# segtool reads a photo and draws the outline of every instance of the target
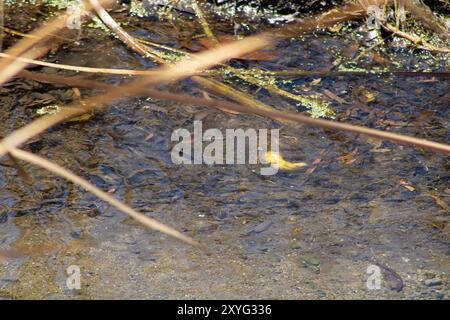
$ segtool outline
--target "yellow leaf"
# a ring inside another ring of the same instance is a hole
[[[407,185],[403,185],[403,187],[412,192],[416,190],[415,189],[413,186]]]
[[[401,186],[412,192],[415,191],[415,188],[408,182],[402,179],[401,178],[399,182]]]
[[[368,90],[365,90],[363,93],[366,98],[367,103],[372,102],[376,100],[376,94]]]
[[[343,25],[341,24],[337,24],[328,28],[331,32],[335,32],[335,33],[340,31],[342,29]]]
[[[320,78],[318,78],[314,80],[310,83],[313,85],[318,85],[321,81],[323,79]]]
[[[302,167],[307,166],[307,164],[303,162],[295,162],[297,163],[287,161],[283,159],[280,153],[276,153],[271,151],[267,151],[265,157],[267,162],[271,164],[277,164],[279,169],[286,170],[290,170]]]

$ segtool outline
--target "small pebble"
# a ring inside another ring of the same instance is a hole
[[[441,300],[445,298],[445,295],[441,292],[437,292],[436,295],[436,299],[437,299]]]
[[[436,278],[432,279],[428,279],[424,281],[425,285],[429,287],[434,286],[438,286],[442,284],[442,281],[440,279]]]
[[[256,234],[261,233],[267,230],[272,225],[272,221],[268,220],[266,220],[266,221],[258,223],[256,226],[253,226],[249,227],[245,233],[246,236],[253,234]]]

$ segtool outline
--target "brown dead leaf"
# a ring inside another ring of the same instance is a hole
[[[384,66],[387,66],[392,64],[392,62],[388,59],[384,57],[377,53],[373,53],[372,56],[372,60],[377,63]]]
[[[399,121],[389,120],[385,119],[387,120],[380,120],[376,122],[381,125],[385,125],[397,127],[401,127],[412,126],[412,124],[408,122]]]
[[[145,138],[144,137],[144,141],[147,141],[151,139],[154,135],[154,133],[153,132],[149,132]]]
[[[343,51],[343,53],[346,58],[350,58],[355,57],[358,52],[359,48],[359,46],[355,44],[347,46],[346,46]]]
[[[341,98],[332,92],[326,89],[324,90],[324,94],[333,100],[341,104],[350,104],[347,101]]]
[[[337,158],[337,160],[339,160],[348,165],[349,165],[355,162],[356,161],[355,157],[356,153],[357,155],[358,149],[357,147],[356,149],[352,151],[349,153],[343,155]]]
[[[305,173],[307,174],[311,174],[315,171],[317,167],[311,167],[307,169]]]
[[[81,93],[79,89],[75,87],[72,88],[72,89],[76,98],[79,99],[81,99]]]
[[[415,188],[411,185],[412,184],[402,179],[401,178],[399,182],[401,186],[412,192],[415,191]]]
[[[443,209],[448,210],[449,208],[448,204],[440,197],[434,194],[430,193],[428,195],[434,199],[436,203],[437,204]]]
[[[383,153],[392,151],[391,149],[387,148],[372,148],[374,149],[370,149],[369,152],[376,153]]]
[[[150,110],[156,112],[158,112],[166,114],[168,112],[167,108],[156,106],[158,105],[147,105],[143,107],[145,108],[143,109]]]
[[[431,214],[428,214],[426,218],[427,222],[431,224],[432,227],[442,230],[445,230],[448,224],[448,220],[447,217],[438,216],[434,216],[430,213]]]
[[[311,174],[316,170],[317,166],[321,163],[322,159],[323,158],[316,158],[312,163],[313,166],[312,166],[306,170],[306,174]]]

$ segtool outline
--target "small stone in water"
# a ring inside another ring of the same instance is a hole
[[[435,279],[428,279],[424,281],[425,285],[429,287],[434,286],[438,286],[442,284],[442,281],[439,279],[437,278],[433,278]]]

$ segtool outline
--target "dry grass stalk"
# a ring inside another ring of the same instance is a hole
[[[433,31],[438,35],[444,39],[448,39],[449,35],[447,27],[435,16],[433,14],[428,8],[418,1],[408,0],[398,0],[400,5],[401,5],[408,11],[416,18],[420,20],[425,26]]]
[[[129,75],[146,76],[154,74],[154,70],[140,70],[122,69],[100,68],[85,67],[69,65],[46,62],[22,57],[17,57],[9,55],[10,54],[0,53],[0,57],[13,59],[22,62],[26,65],[27,64],[38,65],[53,68],[65,70],[69,70],[79,72],[108,74],[121,75]],[[36,54],[36,56],[43,54]]]
[[[231,110],[237,113],[253,114],[258,115],[276,120],[282,120],[327,128],[340,130],[354,133],[368,135],[379,139],[390,140],[395,142],[409,144],[425,148],[450,154],[450,146],[445,144],[438,143],[426,140],[364,127],[333,121],[313,118],[292,112],[273,110],[269,110],[262,108],[256,108],[229,102],[212,99],[205,99],[181,94],[177,94],[151,89],[147,89],[141,93],[157,99],[175,101],[191,105],[200,105],[215,108],[221,110]],[[48,75],[40,75],[26,71],[22,71],[27,78],[39,81],[51,81],[72,86],[75,85],[83,87],[111,90],[113,86],[93,81],[87,80],[70,78],[52,75],[48,79]]]
[[[103,95],[91,98],[86,100],[83,105],[76,103],[71,106],[63,108],[58,114],[44,116],[21,128],[12,133],[0,142],[0,157],[5,154],[6,150],[3,146],[17,147],[33,136],[41,133],[52,126],[71,118],[78,116],[94,109],[99,109],[109,102],[142,93],[148,86],[182,79],[220,62],[230,59],[232,56],[241,55],[251,52],[267,45],[267,41],[263,38],[259,37],[250,37],[245,39],[232,43],[192,56],[191,59],[185,60],[175,64],[158,68],[152,76],[143,77],[121,87],[115,87],[115,89]]]
[[[450,53],[450,48],[441,48],[434,46],[427,42],[423,39],[417,36],[409,34],[400,30],[394,26],[393,26],[386,22],[382,24],[384,28],[385,28],[394,34],[407,40],[413,43],[423,49],[430,51],[437,52]]]
[[[120,210],[147,227],[162,232],[187,243],[196,246],[201,246],[198,242],[174,229],[163,224],[154,219],[148,217],[143,214],[136,211],[113,197],[108,193],[101,190],[86,180],[76,175],[70,171],[50,161],[31,153],[14,148],[8,150],[10,154],[17,158],[41,167],[78,185]]]
[[[160,62],[162,62],[158,56],[153,54],[147,50],[143,45],[138,42],[132,37],[127,34],[106,11],[100,3],[96,0],[88,0],[99,16],[102,21],[124,42],[131,48],[136,52],[144,57],[154,59]]]
[[[1,52],[3,47],[4,29],[4,1],[2,0],[0,0],[0,52]]]
[[[56,34],[67,26],[67,21],[70,16],[68,12],[58,16],[51,21],[45,24],[41,27],[30,33],[30,37],[24,38],[11,48],[4,53],[16,57],[21,57],[29,59],[35,59],[39,56],[37,51],[35,55],[30,55],[30,50],[38,44],[43,42],[50,38],[55,34]],[[11,58],[5,57],[0,60],[0,85],[7,81],[23,68],[11,68],[10,65],[14,60]],[[100,2],[104,5],[109,5],[115,1],[111,0],[103,0]],[[88,2],[85,2],[84,5],[87,11],[92,11],[92,9]]]
[[[54,125],[68,119],[85,113],[93,109],[102,107],[107,103],[131,95],[136,95],[150,85],[178,80],[240,54],[245,54],[259,48],[264,47],[267,43],[266,39],[253,37],[245,41],[241,41],[194,56],[188,60],[182,61],[176,64],[160,68],[151,76],[147,76],[119,88],[115,88],[106,94],[86,100],[83,105],[76,103],[70,108],[66,107],[56,114],[42,117],[28,125],[14,132],[0,142],[0,156],[10,154],[14,157],[33,163],[53,172],[72,181],[123,211],[146,226],[165,233],[191,244],[198,245],[197,242],[177,231],[139,213],[69,171],[49,161],[29,153],[16,149],[21,143]],[[6,67],[20,63],[4,80],[20,71],[26,64],[22,62],[8,58],[7,61],[2,61]],[[8,54],[22,52],[21,48],[29,44],[19,43],[18,48],[13,47]],[[28,38],[24,41],[36,41],[40,40],[36,38]],[[23,53],[28,54],[28,50]]]
[[[209,39],[214,45],[218,45],[219,44],[218,40],[215,36],[210,27],[203,13],[196,0],[192,1],[192,6],[194,10],[197,17],[198,17],[199,21],[203,28],[205,32],[205,33]]]
[[[169,64],[173,61],[169,61],[161,57],[147,46],[143,51],[142,46],[135,46],[139,41],[135,39],[125,31],[121,29],[111,16],[101,6],[97,4],[96,9],[101,19],[130,49],[144,57],[151,58],[156,62],[160,64]],[[274,108],[255,99],[244,92],[214,80],[196,76],[191,79],[198,84],[210,90],[234,99],[235,100],[245,104],[250,107],[264,108],[269,110]],[[195,3],[194,5],[197,15],[202,17],[202,25],[207,35],[217,43],[217,40],[208,25],[199,6]],[[182,54],[185,59],[189,59],[191,55],[185,52],[166,47],[166,49]],[[221,65],[221,67],[227,68],[228,71],[232,72],[238,76],[242,77],[238,70],[226,65]],[[260,81],[255,80],[252,82],[251,76],[247,80],[256,85],[260,85]],[[270,35],[266,34],[261,35],[268,39]],[[273,90],[272,87],[267,90]],[[141,42],[146,43],[146,41],[142,41]],[[96,2],[96,0],[91,1]]]

